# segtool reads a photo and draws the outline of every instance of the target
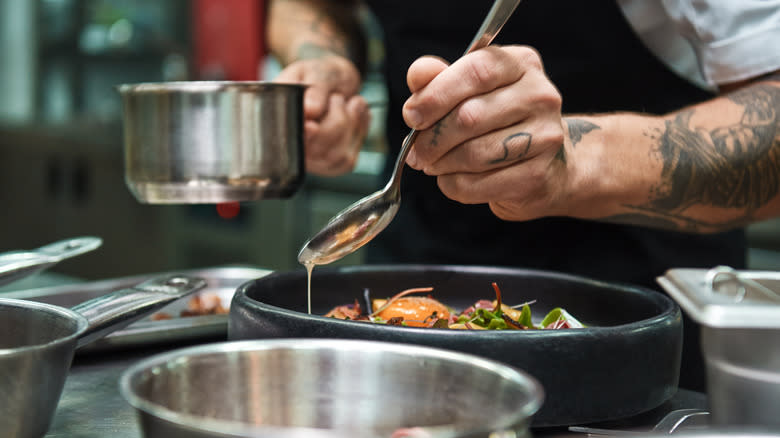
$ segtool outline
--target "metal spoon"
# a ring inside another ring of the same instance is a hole
[[[411,146],[419,133],[413,128],[405,138],[390,180],[384,188],[358,201],[340,212],[329,221],[325,227],[304,244],[298,255],[298,261],[308,267],[327,264],[337,260],[355,251],[371,240],[391,222],[400,207],[400,184],[403,167]],[[490,44],[519,4],[521,0],[495,0],[479,30],[464,54],[480,49]]]

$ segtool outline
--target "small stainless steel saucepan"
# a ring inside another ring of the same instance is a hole
[[[125,180],[132,194],[142,203],[171,204],[216,203],[234,201],[252,201],[269,198],[285,198],[294,194],[304,180],[303,133],[303,85],[262,82],[229,82],[192,81],[180,82],[127,84],[117,87],[122,98],[125,158]]]
[[[32,301],[0,298],[0,388],[0,433],[3,437],[18,438],[41,438],[48,429],[57,405],[76,349],[113,331],[123,327],[173,301],[198,290],[207,285],[203,279],[185,276],[164,276],[80,304],[70,309]]]

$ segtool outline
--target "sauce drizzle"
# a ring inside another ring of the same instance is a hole
[[[307,271],[307,298],[308,314],[311,315],[311,282],[312,272],[315,265],[313,262],[305,262],[304,265]]]

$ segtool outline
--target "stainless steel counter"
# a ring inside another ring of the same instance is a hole
[[[121,398],[118,387],[118,380],[125,368],[142,357],[141,355],[124,355],[111,358],[97,357],[78,358],[74,361],[49,432],[45,437],[114,438],[141,438],[141,433],[136,418],[134,409]]]

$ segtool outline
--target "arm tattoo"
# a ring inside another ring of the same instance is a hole
[[[582,119],[572,118],[565,118],[568,128],[570,138],[572,142],[572,146],[576,146],[582,139],[584,135],[592,131],[600,128],[598,125]]]
[[[361,0],[340,0],[340,1],[327,4],[327,9],[319,9],[315,10],[316,15],[309,25],[308,31],[313,35],[316,41],[311,41],[303,44],[296,50],[295,59],[309,59],[320,58],[329,54],[335,54],[352,60],[362,76],[365,74],[367,66],[367,45],[360,14],[359,15]],[[275,0],[281,2],[310,3],[309,1],[299,0]],[[321,3],[318,7],[322,8],[326,5]]]
[[[780,81],[780,72],[773,72],[768,74],[767,74],[759,78],[760,80],[775,81]]]
[[[780,87],[763,82],[736,91],[725,96],[743,109],[743,115],[738,123],[708,131],[691,127],[690,121],[696,109],[682,112],[666,124],[664,131],[656,138],[658,142],[656,151],[663,161],[662,180],[652,191],[650,200],[642,205],[629,205],[639,216],[631,218],[625,215],[609,219],[635,223],[661,225],[684,231],[715,231],[743,225],[754,220],[755,211],[777,196],[780,188]],[[731,210],[733,218],[725,221],[713,221],[689,215],[687,209],[698,206],[708,207],[714,210]]]
[[[342,56],[349,57],[349,51],[345,42],[343,41],[341,36],[328,29],[325,24],[328,20],[328,16],[320,12],[310,24],[310,32],[319,37],[316,43],[311,41],[303,43],[298,49],[297,54],[297,59],[313,59],[320,58],[327,55],[336,54]]]
[[[322,45],[311,42],[307,42],[300,45],[297,50],[296,59],[302,60],[307,59],[315,59],[324,57],[324,56],[336,54],[343,56],[348,56],[346,49],[340,46],[335,42],[331,42],[329,46]]]

